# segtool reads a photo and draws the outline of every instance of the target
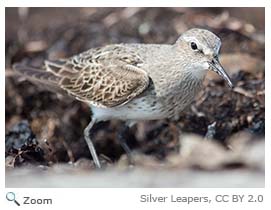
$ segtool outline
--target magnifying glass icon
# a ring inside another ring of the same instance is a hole
[[[15,193],[13,192],[9,192],[6,194],[6,198],[8,201],[12,201],[19,206],[20,206],[19,202],[17,201],[15,197]]]

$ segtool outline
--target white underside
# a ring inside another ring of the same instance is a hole
[[[153,110],[141,107],[133,107],[132,109],[127,106],[129,105],[125,105],[123,106],[111,108],[103,108],[99,107],[91,106],[91,109],[93,113],[93,117],[98,121],[104,121],[113,119],[124,120],[134,121],[149,120],[155,120],[164,118],[164,115],[158,110]]]

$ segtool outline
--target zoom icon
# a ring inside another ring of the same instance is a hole
[[[20,206],[20,204],[16,199],[15,193],[13,192],[8,192],[6,195],[6,199],[9,201],[13,202],[18,206]]]

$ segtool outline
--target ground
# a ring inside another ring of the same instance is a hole
[[[265,74],[264,9],[258,8],[192,8],[30,8],[6,8],[6,99],[5,121],[6,125],[6,185],[14,187],[19,186],[66,186],[59,180],[54,178],[60,175],[68,180],[80,179],[85,180],[95,180],[87,185],[99,187],[110,186],[140,187],[153,186],[163,187],[230,186],[264,186],[265,85],[264,80]],[[181,33],[192,27],[198,27],[211,30],[221,38],[222,44],[220,60],[235,85],[235,89],[229,89],[226,83],[213,73],[208,74],[202,90],[193,104],[184,112],[174,120],[166,120],[151,122],[143,122],[133,127],[127,137],[128,143],[134,154],[137,165],[131,168],[127,165],[127,158],[117,139],[122,122],[112,121],[98,124],[94,129],[93,134],[96,148],[104,166],[104,170],[96,172],[83,136],[83,130],[92,116],[88,106],[65,96],[50,92],[41,87],[32,84],[15,75],[11,65],[17,62],[22,62],[35,66],[41,66],[44,59],[54,59],[67,57],[91,48],[113,43],[162,43],[172,44]],[[235,174],[234,179],[221,183],[222,178]],[[124,178],[137,180],[131,183],[121,184]],[[23,175],[28,180],[23,183],[16,178]],[[69,186],[81,186],[81,183],[71,181]],[[42,174],[45,180],[41,183],[38,177]],[[207,182],[209,176],[215,181],[211,184]],[[116,180],[109,183],[102,180]],[[246,14],[254,13],[253,18]],[[158,168],[162,173],[155,174]],[[158,177],[166,177],[163,181]],[[143,173],[145,178],[141,179]]]

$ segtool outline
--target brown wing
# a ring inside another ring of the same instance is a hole
[[[123,45],[112,45],[102,48],[92,49],[67,60],[53,62],[49,61],[45,61],[46,69],[61,79],[58,85],[79,100],[98,106],[107,107],[112,107],[124,104],[126,103],[144,91],[147,87],[149,83],[149,78],[146,72],[140,67],[143,62],[137,54]]]

